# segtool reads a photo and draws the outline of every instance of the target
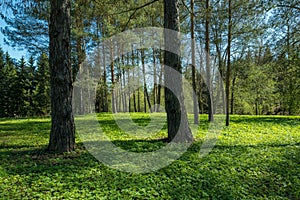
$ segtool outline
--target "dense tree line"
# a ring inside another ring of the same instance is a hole
[[[179,3],[182,32],[190,33],[190,20],[193,16],[195,44],[202,46],[204,50],[209,51],[210,63],[203,72],[198,68],[196,72],[205,73],[210,77],[209,82],[205,85],[203,80],[188,67],[183,67],[183,71],[190,80],[196,79],[195,88],[198,99],[198,109],[200,113],[209,113],[212,107],[214,113],[226,112],[214,109],[214,104],[218,104],[220,96],[224,99],[226,95],[217,88],[212,88],[216,80],[212,65],[215,65],[222,75],[225,84],[227,74],[229,82],[228,95],[228,111],[232,114],[299,114],[300,110],[299,88],[299,12],[294,1],[235,1],[230,4],[226,1],[218,0],[192,2],[193,9],[191,14],[191,2],[185,1]],[[136,5],[134,0],[126,3],[119,1],[114,2],[98,1],[85,1],[78,0],[71,1],[72,29],[72,46],[73,74],[82,69],[88,51],[99,48],[97,61],[103,62],[101,54],[101,41],[119,32],[132,28],[150,26],[163,26],[163,3],[159,1],[140,1]],[[164,102],[164,93],[158,82],[163,81],[163,77],[159,77],[163,58],[162,53],[154,49],[136,50],[103,68],[97,92],[96,105],[96,110],[100,112],[129,110],[134,111],[146,111],[152,109],[151,105]],[[45,42],[36,42],[45,39],[45,31],[41,33],[37,31],[47,29],[49,20],[49,1],[41,1],[33,7],[25,6],[24,10],[14,10],[15,18],[4,17],[7,23],[16,29],[9,28],[3,29],[9,44],[28,46],[30,51],[34,52],[45,48]],[[6,79],[14,77],[14,81],[10,81],[10,85],[15,89],[12,85],[18,80],[23,84],[27,93],[22,96],[19,91],[13,93],[22,99],[15,108],[5,108],[7,115],[28,115],[46,113],[46,111],[32,112],[30,106],[35,102],[28,97],[28,82],[22,80],[30,78],[30,64],[24,68],[21,61],[16,65],[10,66],[9,61],[5,62],[7,76],[2,82],[8,81]],[[141,87],[130,96],[118,95],[111,92],[114,84],[121,82],[124,89],[132,75],[138,76]],[[146,83],[147,73],[152,69],[156,76],[150,83]],[[155,68],[147,69],[148,65],[137,67],[139,63],[150,62],[154,62]],[[39,28],[32,26],[25,34],[23,28],[32,23]],[[88,111],[89,109],[83,105],[78,112]],[[25,107],[26,112],[21,109],[16,107]],[[113,107],[111,99],[116,103]],[[18,18],[21,13],[24,18]],[[37,79],[38,83],[29,83],[32,85],[40,83]],[[227,71],[230,64],[231,71]],[[209,62],[204,60],[203,65]],[[213,92],[208,92],[207,87]],[[80,99],[75,100],[80,104]],[[210,120],[214,119],[210,115]]]
[[[50,95],[49,72],[48,56],[43,53],[39,56],[36,61],[32,56],[27,62],[23,57],[18,61],[13,60],[8,53],[4,53],[2,49],[0,49],[0,111],[0,117],[12,117],[35,116],[42,116],[49,115],[50,111]]]
[[[192,73],[191,63],[184,63],[183,72],[187,78],[196,82],[194,86],[198,99],[197,105],[200,113],[223,113],[227,111],[217,109],[220,98],[228,97],[228,113],[235,114],[299,114],[300,95],[299,76],[299,14],[295,1],[290,0],[280,1],[258,1],[242,0],[231,2],[220,0],[205,1],[183,1],[179,3],[182,32],[189,34],[192,29],[196,45],[200,45],[208,54],[204,54],[203,64],[205,71],[201,71],[200,67],[196,65],[196,72]],[[103,66],[96,96],[96,111],[101,112],[113,111],[120,112],[127,110],[134,111],[144,111],[153,110],[153,105],[164,102],[164,91],[159,82],[164,81],[164,77],[160,77],[162,68],[163,56],[159,50],[153,49],[142,49],[131,52],[107,66]],[[163,27],[163,2],[157,1],[140,1],[136,4],[134,0],[127,2],[86,1],[77,0],[71,1],[72,31],[72,62],[74,78],[78,70],[84,70],[83,67],[93,65],[82,65],[87,56],[87,52],[93,49],[104,40],[112,35],[131,28],[150,26]],[[49,21],[49,1],[41,1],[34,7],[26,7],[22,10],[13,9],[16,18],[4,17],[7,23],[16,29],[9,28],[3,29],[9,43],[18,46],[27,45],[32,53],[45,48],[45,31],[41,33],[39,31],[47,29]],[[9,68],[10,64],[4,59],[7,76],[2,82],[14,77],[9,83],[13,88],[14,81],[21,80],[19,86],[27,88],[18,90],[28,92],[23,95],[18,95],[20,103],[16,107],[26,107],[26,113],[18,108],[5,108],[7,115],[27,115],[47,113],[46,111],[30,111],[33,104],[37,100],[31,100],[28,96],[31,92],[27,85],[41,84],[38,79],[36,84],[24,79],[31,79],[29,74],[37,73],[30,66],[29,62],[24,69],[21,61]],[[125,89],[130,77],[136,77],[141,87],[130,96],[121,95],[121,90],[115,94],[111,92],[114,84],[119,83]],[[219,70],[224,82],[228,87],[227,95],[217,87],[215,69]],[[93,62],[103,63],[100,45],[94,55]],[[206,85],[198,73],[206,73],[209,78]],[[36,25],[25,32],[22,27],[26,27],[28,23]],[[80,112],[92,110],[82,103]],[[152,70],[151,76],[155,78],[149,82],[147,73]],[[139,64],[153,62],[151,68],[147,65],[139,66]],[[81,103],[81,99],[76,99],[77,103]],[[190,21],[193,16],[193,25]],[[195,25],[194,29],[188,28]],[[213,120],[212,115],[208,119]],[[20,75],[25,72],[26,76]],[[22,18],[17,16],[22,14]]]

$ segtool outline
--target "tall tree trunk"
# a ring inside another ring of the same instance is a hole
[[[231,100],[231,105],[230,109],[231,111],[230,112],[233,116],[234,112],[234,97],[235,87],[236,77],[236,73],[233,74],[235,74],[232,82],[232,86],[231,97],[230,102]]]
[[[206,80],[208,91],[208,109],[209,121],[213,123],[214,119],[213,95],[211,83],[211,76],[210,49],[210,36],[209,32],[210,26],[210,1],[208,0],[206,0],[206,13],[205,30],[206,28],[205,35],[205,41],[206,59],[206,76],[207,82]]]
[[[159,111],[160,111],[161,97],[162,84],[163,78],[163,58],[162,51],[160,51],[159,54],[159,60],[161,68],[160,71],[159,77],[159,81],[157,89],[158,90],[157,93],[157,101],[156,99],[157,105],[158,105],[156,110]]]
[[[127,97],[126,99],[127,95],[125,91],[123,92],[122,93],[122,100],[123,108],[123,112],[127,112],[128,111],[127,106]],[[122,79],[121,86],[122,84],[121,88],[124,90],[126,86],[126,81],[125,83],[126,79],[124,65],[123,61],[122,60],[123,65],[122,74]],[[123,60],[123,56],[122,54],[122,58]]]
[[[106,64],[106,59],[105,46],[103,43],[102,47],[103,61],[103,89],[104,87],[103,92],[103,98],[102,102],[103,106],[103,112],[108,112],[108,92],[107,79],[106,81],[107,77]]]
[[[84,31],[83,17],[81,12],[80,10],[76,10],[75,12],[76,16],[75,22],[77,31],[79,32],[77,36],[76,34],[76,47],[77,59],[79,74],[82,75],[83,73],[83,63],[85,59],[86,55],[85,54],[85,49],[84,38],[82,35],[82,34]],[[86,112],[86,109],[84,103],[83,91],[83,87],[80,87],[80,111],[78,111],[82,114]]]
[[[138,80],[137,84],[138,84],[137,88],[138,87],[137,91],[138,93],[138,112],[141,112],[141,102],[140,87],[140,69],[138,65],[137,64],[137,69],[138,75],[137,76]]]
[[[191,37],[192,41],[191,42],[192,60],[192,78],[193,96],[193,104],[194,120],[194,124],[199,124],[199,113],[197,103],[198,105],[196,92],[197,91],[196,82],[196,72],[195,67],[196,69],[195,62],[195,41],[194,24],[195,24],[194,19],[194,0],[191,0],[190,5],[191,3]]]
[[[135,59],[134,55],[134,51],[132,47],[132,49],[131,62],[133,70],[131,71],[133,71],[132,78],[134,79],[135,77],[135,72],[134,74],[135,68],[135,62],[134,57]],[[133,102],[134,112],[137,112],[136,101],[135,89],[134,87],[133,94]],[[132,81],[134,82],[134,80]]]
[[[179,5],[180,0],[164,0],[164,28],[169,29],[176,31],[176,33],[170,35],[165,32],[164,35],[165,46],[171,49],[177,53],[165,51],[164,58],[164,62],[165,66],[165,84],[168,86],[173,88],[173,92],[167,87],[165,87],[165,104],[167,115],[168,139],[169,141],[178,142],[193,142],[193,136],[189,127],[186,110],[185,111],[182,83],[182,68],[180,58],[180,34]],[[169,68],[172,68],[180,73],[177,77]]]
[[[156,54],[154,47],[153,50],[153,69],[154,67],[153,71],[154,75],[153,73],[153,83],[154,81],[153,90],[153,103],[154,107],[153,112],[157,112],[156,100],[157,98],[157,70],[156,61],[156,57],[155,52]]]
[[[151,105],[149,95],[147,89],[146,77],[145,64],[145,55],[144,50],[141,50],[142,67],[143,73],[144,89],[144,112],[147,112],[147,106],[146,106],[148,102],[149,112],[151,109]]]
[[[58,152],[66,152],[73,151],[75,147],[75,127],[72,109],[72,97],[73,83],[71,65],[71,53],[70,30],[71,19],[70,14],[70,0],[53,0],[49,2],[51,6],[49,30],[50,42],[50,54],[49,61],[50,65],[51,81],[51,130],[48,150]]]
[[[229,0],[228,9],[228,47],[227,52],[228,50],[227,56],[228,56],[227,60],[227,64],[226,81],[226,126],[229,126],[230,121],[229,104],[230,86],[230,78],[231,68],[230,63],[231,65],[231,58],[230,60],[231,54],[231,40],[232,24],[231,19],[232,15],[231,10],[231,0]]]
[[[113,51],[114,51],[112,42],[111,40],[110,47],[110,56],[111,62],[110,66],[111,72],[111,92],[112,98],[111,102],[112,106],[112,113],[115,113],[117,111],[116,106],[115,92],[114,90],[115,80],[114,63],[114,55]]]
[[[131,79],[130,75],[130,71],[129,67],[130,65],[129,61],[130,59],[130,55],[131,54],[127,53],[127,74],[128,78],[127,82],[128,90],[128,112],[131,112],[131,97],[130,99],[131,90],[130,83],[131,85],[130,80],[131,82],[130,78]]]

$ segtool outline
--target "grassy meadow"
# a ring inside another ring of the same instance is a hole
[[[201,115],[201,120],[198,132],[194,135],[196,140],[182,157],[166,167],[151,173],[139,174],[123,172],[107,167],[92,156],[85,148],[77,134],[77,146],[75,152],[60,154],[55,154],[44,151],[48,143],[50,128],[50,118],[0,119],[0,199],[229,199],[287,199],[300,200],[300,117],[268,116],[231,116],[231,127],[224,127],[215,147],[205,158],[199,158],[199,151],[207,128],[206,115]],[[98,119],[104,131],[116,145],[124,149],[136,152],[152,151],[160,148],[166,144],[161,139],[166,137],[165,115],[159,113],[156,117],[161,118],[163,130],[146,138],[132,137],[122,131],[114,121],[112,114],[99,114]],[[148,114],[132,114],[133,121],[139,125],[144,126],[151,122]]]

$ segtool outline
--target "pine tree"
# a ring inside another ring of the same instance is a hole
[[[36,106],[35,110],[35,114],[39,116],[43,116],[51,114],[50,113],[50,80],[49,65],[48,58],[47,54],[43,53],[42,53],[38,59],[37,65],[37,69],[35,77],[37,83],[36,88],[36,92],[35,90],[33,101],[35,106]]]

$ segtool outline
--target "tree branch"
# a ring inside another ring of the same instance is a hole
[[[278,4],[280,5],[276,5],[276,7],[282,7],[295,9],[299,11],[300,11],[300,7],[298,7],[295,5],[288,5]]]
[[[126,13],[132,11],[134,12],[132,13],[131,14],[123,29],[122,30],[122,31],[126,31],[125,30],[128,25],[130,21],[133,17],[137,11],[154,3],[160,0],[153,0],[149,2],[142,5],[138,7],[129,9],[130,10],[123,11],[119,13],[116,14],[121,14]]]

